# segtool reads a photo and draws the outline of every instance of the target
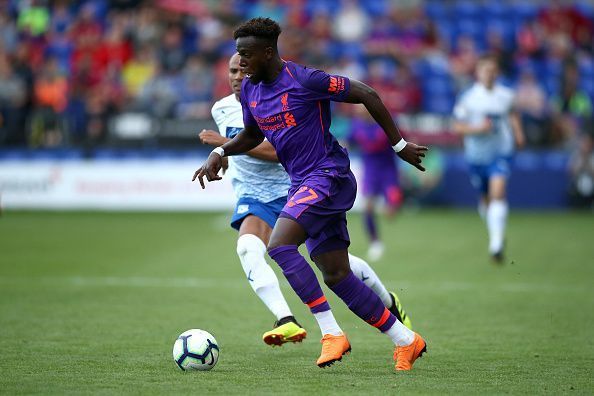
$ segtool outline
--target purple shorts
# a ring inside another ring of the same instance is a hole
[[[402,201],[402,194],[399,185],[399,180],[397,168],[393,156],[382,162],[365,160],[363,164],[364,168],[363,175],[363,195],[367,197],[372,197],[383,196],[386,202],[389,206],[396,207],[400,205]]]
[[[352,207],[356,196],[357,184],[352,172],[337,175],[324,171],[317,171],[308,176],[298,187],[292,187],[289,193],[289,199],[281,212],[280,217],[293,219],[303,227],[307,234],[306,246],[311,257],[330,251],[349,248],[350,240],[347,228],[346,212]]]

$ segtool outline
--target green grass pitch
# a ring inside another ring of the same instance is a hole
[[[261,334],[273,324],[273,318],[249,288],[235,253],[235,234],[227,225],[227,215],[190,213],[56,213],[4,212],[0,218],[0,394],[44,393],[165,394],[274,394],[505,393],[593,394],[594,390],[594,220],[591,213],[512,212],[509,224],[507,265],[495,268],[486,257],[486,233],[478,215],[470,211],[425,210],[418,212],[407,211],[381,228],[388,245],[386,257],[373,266],[388,286],[398,292],[417,329],[428,341],[428,352],[409,373],[394,373],[390,341],[350,313],[334,295],[327,295],[339,321],[350,338],[354,351],[340,363],[323,370],[314,365],[320,349],[318,326],[275,267],[284,292],[298,319],[310,332],[304,343],[272,349],[261,342]],[[176,335],[190,328],[202,328],[214,334],[222,350],[218,365],[210,372],[183,373],[173,363],[171,351]],[[358,214],[349,218],[354,254],[364,254],[366,244]]]

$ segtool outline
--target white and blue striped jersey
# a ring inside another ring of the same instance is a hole
[[[512,155],[514,150],[514,140],[509,117],[514,102],[514,90],[496,83],[490,91],[481,83],[476,83],[461,95],[454,108],[454,115],[455,119],[473,126],[481,125],[487,117],[493,122],[493,129],[490,133],[464,136],[464,142],[465,154],[467,161],[473,164],[488,164],[500,157],[507,157]]]
[[[236,198],[252,198],[265,203],[287,196],[290,183],[288,175],[280,163],[261,160],[247,155],[229,156],[229,166],[228,175],[231,179]],[[212,116],[218,127],[220,134],[228,138],[232,138],[243,129],[242,104],[236,99],[236,95],[232,94],[214,103],[211,111]]]

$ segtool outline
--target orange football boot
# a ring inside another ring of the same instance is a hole
[[[402,371],[411,370],[414,363],[417,358],[421,357],[423,353],[427,352],[427,347],[426,343],[421,336],[415,333],[413,342],[407,346],[396,346],[394,353],[394,361],[396,362],[395,369],[398,371]]]
[[[330,334],[325,334],[321,340],[322,346],[321,354],[317,361],[317,365],[322,368],[332,365],[334,362],[342,360],[342,356],[351,351],[351,346],[346,336],[346,335],[335,336]]]

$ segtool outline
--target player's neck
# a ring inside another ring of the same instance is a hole
[[[495,83],[493,82],[489,84],[487,83],[481,82],[481,84],[485,89],[489,91],[493,90],[493,89],[495,85]]]
[[[274,82],[282,70],[284,63],[280,57],[275,58],[277,59],[272,60],[270,68],[266,71],[265,76],[262,80],[265,83],[270,83]]]

